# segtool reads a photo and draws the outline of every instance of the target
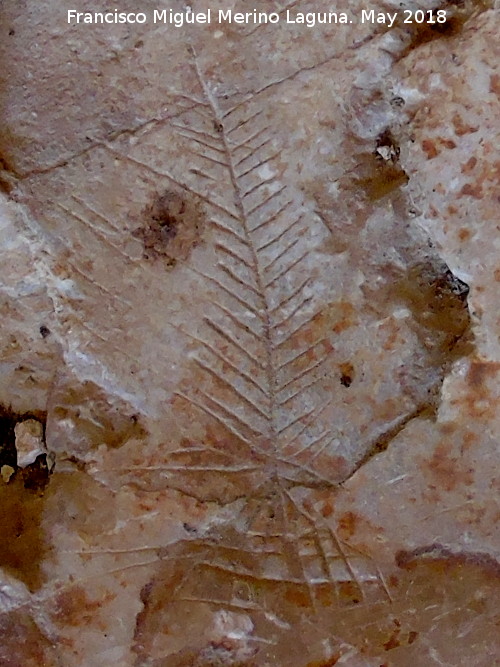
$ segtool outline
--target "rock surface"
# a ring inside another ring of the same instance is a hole
[[[372,3],[377,12],[400,10],[397,23],[301,26],[296,24],[197,26],[68,25],[61,3],[5,0],[0,7],[2,61],[10,65],[0,76],[0,227],[2,317],[0,403],[0,663],[7,666],[262,667],[493,665],[500,661],[497,603],[500,591],[498,481],[500,318],[499,209],[500,81],[497,13],[489,3],[448,3],[446,25],[403,24],[403,8],[443,9],[431,3]],[[259,11],[319,11],[317,3],[259,3]],[[362,6],[352,0],[341,9],[359,17]],[[38,423],[37,448],[27,430]],[[141,10],[151,14],[157,5],[146,0]],[[199,0],[192,9],[205,12],[209,4]],[[125,0],[122,9],[137,11],[135,3]]]

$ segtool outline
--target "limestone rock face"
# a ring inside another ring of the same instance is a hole
[[[286,22],[286,13],[319,12],[318,3],[257,2],[256,10],[281,14],[277,24],[143,25],[69,25],[61,3],[5,0],[1,5],[1,73],[0,222],[2,337],[0,409],[0,661],[2,665],[161,667],[251,666],[256,667],[485,665],[498,662],[499,537],[498,532],[499,343],[498,172],[500,78],[497,15],[490,3],[448,3],[446,24],[404,23],[404,9],[443,10],[431,2],[373,3],[374,12],[399,12],[393,26],[359,21],[363,5],[350,0],[342,8],[354,23],[308,26]],[[123,1],[120,10],[153,13],[156,3]],[[195,0],[193,11],[229,9]],[[184,13],[183,4],[173,0],[168,7]],[[249,10],[241,1],[232,10]]]

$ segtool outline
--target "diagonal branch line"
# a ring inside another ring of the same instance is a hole
[[[281,370],[287,366],[295,362],[304,356],[308,354],[313,351],[316,347],[325,342],[325,338],[321,338],[316,341],[310,345],[302,351],[296,354],[278,366],[278,369]]]
[[[300,429],[287,444],[287,446],[292,446],[303,434],[316,419],[328,408],[331,403],[331,399],[329,399],[318,407],[311,409],[305,416],[306,417]],[[299,417],[299,418],[294,420],[284,427],[281,431],[281,433],[289,428],[289,426],[294,424],[304,419],[304,414]]]
[[[207,317],[203,319],[209,327],[210,327],[223,338],[229,342],[233,345],[243,354],[247,357],[255,364],[264,371],[264,367],[257,357],[252,354],[243,346],[232,336],[216,323]]]
[[[175,395],[182,398],[214,419],[224,427],[226,428],[236,436],[240,440],[251,447],[253,442],[247,438],[242,432],[220,414],[219,410],[211,410],[205,402],[197,401],[190,396],[180,391],[176,391]],[[244,423],[242,424],[257,436],[259,433]],[[214,401],[220,409],[225,407],[222,405],[218,405],[217,401]],[[232,413],[229,413],[231,419],[233,417]],[[209,399],[208,395],[204,394]]]
[[[295,237],[295,239],[286,245],[269,263],[265,265],[264,270],[267,272],[281,259],[293,248],[299,243],[299,239]]]
[[[243,149],[241,148],[246,148],[254,153],[258,148],[252,146],[251,143],[253,140],[260,136],[265,132],[269,130],[269,126],[263,126],[248,137],[243,141],[238,144],[232,144],[233,151],[237,151]]]
[[[257,153],[259,151],[273,142],[273,138],[268,138],[260,144],[255,147],[245,156],[236,161],[233,166],[236,174],[236,170],[247,160],[252,157],[254,157]],[[237,176],[241,178],[241,175]]]
[[[268,397],[266,390],[263,386],[257,379],[255,374],[251,375],[234,364],[228,357],[223,354],[215,347],[203,339],[170,322],[169,325],[182,334],[190,338],[207,351],[215,356],[220,361],[236,373],[239,374],[252,384],[267,397]],[[251,359],[254,360],[253,356]]]
[[[206,153],[201,153],[198,151],[192,150],[188,150],[192,155],[209,162],[219,167],[222,167],[227,170],[227,164],[223,161],[217,159],[211,156]]]
[[[218,268],[227,275],[238,284],[242,287],[247,289],[254,294],[260,299],[264,299],[262,293],[258,286],[256,287],[247,282],[229,267],[222,262],[217,263]]]
[[[286,266],[275,276],[267,283],[266,282],[266,287],[269,287],[281,279],[293,269],[301,262],[308,257],[310,252],[309,249],[306,249],[303,254],[296,259],[290,264]]]
[[[312,297],[304,297],[290,312],[289,314],[279,321],[273,324],[273,331],[285,325],[291,320],[308,304],[312,301]]]
[[[214,247],[234,259],[242,263],[246,267],[250,270],[252,270],[252,266],[250,262],[249,262],[242,256],[233,249],[227,246],[220,241],[216,242]]]
[[[261,116],[264,110],[260,109],[258,111],[248,116],[245,120],[239,121],[232,127],[226,129],[226,133],[228,137],[234,132],[240,130],[248,124],[256,120],[260,116]],[[227,114],[223,114],[222,117],[225,118]]]
[[[277,388],[277,392],[279,393],[290,386],[292,384],[298,381],[304,377],[324,364],[326,357],[324,357],[302,370],[299,374],[295,375]]]
[[[260,209],[276,198],[286,190],[286,186],[284,185],[277,190],[269,194],[269,196],[245,212],[245,216],[249,217],[253,215]],[[255,228],[250,231],[255,231]]]
[[[289,396],[288,397],[278,401],[278,403],[281,407],[287,404],[293,400],[298,396],[303,393],[308,389],[315,385],[323,379],[325,379],[321,377],[317,377],[312,379]]]
[[[247,245],[247,239],[243,236],[242,236],[235,230],[225,224],[219,220],[212,217],[211,222],[217,229],[226,233],[234,237],[243,244]]]
[[[257,341],[261,341],[262,335],[254,330],[246,323],[242,320],[233,312],[218,302],[213,300],[208,301],[215,307],[224,313],[225,316],[241,330],[246,333],[251,334]]]
[[[281,231],[275,236],[270,239],[263,244],[257,247],[257,251],[260,252],[268,249],[272,245],[282,240],[284,236],[293,230],[295,230],[296,226],[300,224],[303,220],[303,216],[299,216],[293,223],[289,224]]]
[[[244,171],[238,175],[239,180],[244,178],[257,169],[274,160],[281,155],[281,151],[277,150],[266,158],[261,160],[254,165],[248,168]]]
[[[311,324],[317,314],[313,314],[313,315],[303,322],[295,327],[292,331],[288,332],[286,336],[280,341],[276,343],[276,347],[279,348],[285,345],[298,333]]]
[[[276,221],[282,214],[286,210],[293,204],[293,200],[289,200],[283,205],[274,213],[268,217],[251,229],[252,234],[258,231]]]
[[[157,176],[165,178],[180,188],[197,197],[213,208],[222,212],[226,215],[235,220],[239,219],[237,214],[232,211],[221,204],[216,202],[202,192],[195,190],[181,181],[177,179],[171,174],[169,172],[160,170],[129,155],[124,154],[106,144],[105,147],[115,155],[134,164],[139,167],[143,168]]]
[[[305,288],[311,281],[310,276],[306,277],[287,297],[271,309],[271,313],[274,314],[279,310],[283,309],[286,306],[297,296],[301,295]]]
[[[270,418],[269,413],[264,410],[255,402],[250,399],[235,386],[232,382],[210,366],[198,358],[195,359],[196,363],[217,381],[223,384],[236,394],[243,402],[247,404],[267,420]],[[214,400],[212,396],[212,400]]]
[[[295,458],[312,448],[324,439],[324,438],[332,433],[331,430],[325,430],[318,436],[309,442],[299,449],[295,451],[291,454],[292,458]],[[310,462],[308,459],[308,463]]]
[[[275,181],[275,178],[276,177],[272,176],[264,180],[260,180],[255,184],[247,190],[242,193],[242,197],[246,198],[255,193],[258,189]]]
[[[198,130],[194,128],[188,126],[175,123],[171,123],[173,127],[186,133],[187,134],[177,133],[190,139],[194,136],[200,138],[207,139],[212,139],[218,142],[218,136],[210,134],[209,132],[203,131]],[[220,146],[211,146],[218,152],[224,153]]]
[[[253,313],[256,317],[260,317],[258,309],[249,302],[244,299],[237,293],[232,290],[227,286],[219,280],[192,267],[189,267],[192,272],[210,282],[233,298],[245,308],[249,311]]]

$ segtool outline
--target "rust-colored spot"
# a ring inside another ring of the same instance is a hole
[[[338,590],[339,588],[339,598],[341,602],[346,603],[356,604],[360,602],[362,598],[362,594],[359,587],[357,583],[353,581],[344,581],[339,583]]]
[[[356,325],[358,320],[354,306],[348,301],[344,300],[330,304],[326,312],[326,317],[335,323],[331,326],[331,330],[335,333],[340,333]]]
[[[456,135],[458,136],[462,136],[466,134],[473,133],[477,132],[479,128],[476,125],[475,127],[466,123],[457,112],[452,116],[452,121]]]
[[[286,590],[285,597],[288,602],[293,605],[304,608],[310,606],[310,597],[308,593],[304,590],[298,587],[291,587]]]
[[[495,378],[500,369],[500,362],[496,362],[480,360],[472,360],[467,374],[467,381],[470,387],[476,391],[481,390],[485,390],[488,379]]]
[[[55,605],[52,615],[53,620],[58,622],[62,625],[74,627],[91,624],[95,621],[96,613],[105,603],[115,597],[114,594],[109,594],[98,600],[90,600],[85,590],[82,586],[75,585],[57,594],[54,601]]]
[[[188,258],[193,248],[199,244],[203,223],[205,219],[205,215],[200,203],[194,199],[189,199],[182,193],[172,190],[168,190],[161,195],[157,195],[152,205],[143,210],[143,217],[141,225],[132,232],[133,236],[141,240],[144,247],[144,258],[150,260],[162,259],[168,267],[174,267],[179,260],[184,261]]]
[[[0,666],[5,667],[39,667],[59,664],[53,651],[53,644],[44,636],[39,628],[28,614],[22,611],[12,611],[8,613],[2,613],[0,617]]]
[[[387,651],[391,650],[400,646],[401,644],[398,637],[399,637],[400,631],[399,629],[395,629],[388,641],[383,644],[384,649]]]
[[[471,235],[471,234],[470,230],[464,227],[462,227],[458,232],[458,237],[460,241],[466,241],[470,239]]]
[[[314,469],[322,472],[326,476],[330,476],[332,479],[337,480],[343,479],[348,473],[349,465],[345,458],[341,456],[329,454],[328,452],[323,452],[314,459]]]
[[[479,184],[465,183],[460,192],[464,196],[470,196],[477,199],[481,198],[483,194],[481,185]]]
[[[326,501],[322,504],[321,511],[322,516],[326,518],[332,515],[333,511],[334,511],[332,503]]]
[[[398,567],[408,571],[413,570],[423,565],[427,566],[439,573],[446,573],[451,575],[458,572],[460,576],[455,578],[455,583],[460,579],[468,585],[471,584],[471,590],[474,590],[473,579],[478,575],[486,575],[490,580],[500,583],[500,563],[493,557],[487,553],[475,552],[454,552],[438,542],[408,551],[403,550],[396,553],[395,560]],[[447,582],[453,581],[455,577],[449,576]],[[467,569],[469,577],[465,576]]]
[[[407,642],[409,645],[413,644],[418,637],[418,635],[419,633],[415,631],[411,631],[408,633],[408,637]]]
[[[456,144],[453,140],[445,138],[439,138],[439,143],[448,149],[452,149],[456,148]]]
[[[354,513],[349,511],[345,513],[339,518],[338,522],[339,534],[343,539],[348,540],[352,537],[356,529],[358,522],[358,516]]]
[[[462,173],[465,174],[469,173],[473,170],[477,163],[477,158],[473,156],[467,162],[462,165],[461,170]]]
[[[494,278],[496,282],[500,282],[500,268],[498,268],[494,270]]]
[[[494,93],[496,96],[500,97],[500,74],[496,73],[490,76],[490,92]]]
[[[331,607],[336,604],[336,600],[337,601],[334,589],[331,584],[325,583],[327,584],[320,584],[315,587],[315,597],[318,602],[322,607],[327,608]]]
[[[452,445],[447,442],[441,442],[436,447],[432,457],[426,466],[436,481],[438,488],[448,491],[452,490],[459,484],[469,485],[473,483],[474,479],[472,470],[468,469],[464,469],[458,456],[452,454]]]
[[[429,139],[424,139],[421,144],[422,148],[428,159],[432,159],[436,157],[439,153],[438,149],[433,141]]]
[[[339,365],[340,373],[340,382],[343,386],[347,388],[351,386],[355,374],[354,372],[354,368],[353,364],[349,362],[346,362]]]

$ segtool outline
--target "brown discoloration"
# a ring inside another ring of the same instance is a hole
[[[85,381],[76,386],[69,385],[61,388],[53,396],[53,417],[59,420],[69,420],[74,426],[84,443],[85,451],[89,448],[104,444],[109,447],[118,447],[132,438],[142,439],[145,435],[146,431],[138,417],[125,402],[118,402],[115,397],[112,406],[104,390],[91,381]]]
[[[307,663],[306,667],[334,667],[338,662],[342,656],[338,652],[334,655],[333,655],[325,661],[321,660],[319,661],[315,661]]]
[[[437,488],[448,492],[453,490],[459,485],[471,485],[474,481],[474,476],[472,468],[465,467],[458,454],[454,452],[452,444],[446,441],[442,441],[436,447],[431,459],[423,465],[423,469],[429,471],[433,480],[434,480]]]
[[[390,130],[386,129],[377,137],[372,151],[362,151],[356,154],[356,168],[338,181],[339,187],[349,196],[364,200],[365,208],[360,213],[358,224],[363,225],[363,218],[375,202],[394,193],[408,182],[409,178],[399,162],[400,148],[397,140]],[[317,194],[317,188],[312,184],[312,190],[321,210],[326,212],[324,218],[328,220],[328,203],[323,196]],[[334,240],[337,251],[341,251],[343,246],[338,240]],[[335,223],[329,224],[325,223],[331,230],[335,229],[335,235],[338,235]]]
[[[476,157],[471,157],[468,161],[461,166],[461,172],[464,174],[470,173],[474,168],[476,165],[478,161]]]
[[[409,645],[413,644],[414,642],[418,637],[418,635],[419,633],[415,631],[410,631],[408,634],[408,636],[407,641]]]
[[[91,600],[82,586],[74,585],[57,594],[54,600],[54,608],[51,614],[53,621],[61,625],[73,627],[95,624],[99,609],[116,596],[113,594],[109,594],[97,600]]]
[[[333,514],[334,510],[333,504],[327,501],[324,501],[321,507],[321,515],[325,518],[327,518]]]
[[[473,359],[470,364],[466,378],[467,390],[463,396],[452,401],[454,405],[459,405],[463,412],[473,419],[484,419],[486,420],[494,418],[497,411],[497,401],[490,388],[490,383],[496,383],[497,374],[500,370],[500,363],[486,361],[479,359]]]
[[[348,301],[343,300],[329,305],[324,314],[324,317],[328,318],[334,324],[331,324],[331,331],[338,334],[354,326],[358,323],[358,318],[355,307]]]
[[[455,149],[457,145],[453,140],[445,138],[440,137],[438,140],[440,144],[444,146],[445,148],[450,150]]]
[[[323,452],[315,458],[314,465],[314,469],[319,471],[328,476],[333,480],[340,480],[345,478],[349,470],[349,462],[344,457],[340,456],[332,455],[327,452]]]
[[[0,545],[0,565],[20,579],[33,591],[39,588],[44,580],[40,566],[46,554],[47,546],[42,526],[42,518],[44,507],[44,501],[43,494],[26,489],[20,475],[16,475],[6,484],[0,483],[0,532],[1,536]]]
[[[199,202],[193,199],[188,199],[184,194],[173,190],[169,190],[161,195],[157,195],[152,205],[144,209],[142,225],[133,231],[133,236],[141,240],[144,246],[144,258],[152,261],[162,259],[168,267],[174,267],[178,261],[186,261],[194,247],[199,244],[205,215]]]
[[[408,183],[409,178],[405,171],[397,164],[395,164],[391,161],[386,162],[378,161],[366,176],[361,176],[356,182],[356,187],[362,189],[370,202],[375,202],[388,195]],[[359,173],[364,173],[361,168]]]
[[[458,136],[462,136],[468,134],[477,132],[479,128],[470,125],[466,123],[458,113],[455,113],[452,118],[452,122],[454,127],[455,134]]]
[[[466,241],[470,239],[471,235],[471,234],[470,230],[464,227],[458,231],[458,237],[460,241]]]
[[[436,355],[436,363],[444,365],[469,349],[468,342],[470,326],[470,316],[467,306],[468,286],[454,275],[443,262],[430,259],[426,262],[419,262],[411,266],[404,278],[395,284],[395,296],[403,300],[405,304],[411,311],[419,334],[430,353]],[[431,336],[433,341],[430,348]]]
[[[455,552],[439,543],[435,543],[419,547],[411,551],[400,551],[396,553],[395,560],[398,567],[409,571],[414,570],[423,564],[430,565],[439,572],[447,572],[465,567],[478,573],[484,574],[500,583],[500,563],[489,554],[478,552]]]
[[[490,92],[496,95],[496,96],[500,98],[500,74],[495,73],[490,76]]]
[[[39,628],[28,614],[22,611],[11,611],[13,612],[0,614],[0,666],[5,667],[52,667],[59,664],[53,650],[53,644],[44,636]]]
[[[340,375],[340,383],[346,388],[350,387],[353,381],[355,376],[354,367],[351,362],[345,362],[339,365]]]
[[[388,651],[398,647],[402,645],[399,639],[400,632],[400,628],[396,628],[390,638],[384,643],[383,644],[385,651]]]
[[[437,146],[435,142],[431,139],[423,139],[421,142],[421,147],[427,158],[429,160],[433,159],[439,155],[440,151]]]
[[[494,270],[494,278],[496,282],[500,282],[500,268],[498,268]]]
[[[476,199],[482,199],[483,193],[481,185],[476,183],[475,184],[471,183],[466,183],[461,189],[460,194],[463,196],[470,196]]]
[[[352,512],[347,512],[340,516],[338,520],[338,530],[339,534],[342,539],[349,540],[354,534],[358,525],[360,518],[359,516]]]
[[[14,170],[8,162],[4,155],[0,154],[0,191],[1,191],[8,195],[11,193],[14,188],[14,185],[17,179],[17,175]]]
[[[487,391],[487,384],[490,379],[495,379],[500,369],[500,362],[487,361],[479,359],[471,360],[467,375],[467,383],[474,391],[483,392]]]
[[[446,21],[443,23],[430,23],[426,21],[422,23],[403,24],[402,16],[397,22],[398,27],[404,28],[410,37],[409,43],[402,53],[400,57],[406,57],[408,53],[430,42],[440,39],[452,39],[456,37],[461,33],[469,19],[473,16],[488,9],[492,6],[491,0],[449,0],[436,7],[434,11],[442,10],[446,10]]]
[[[24,468],[17,468],[17,459],[14,428],[17,423],[29,418],[45,423],[46,414],[39,412],[27,413],[22,415],[14,413],[10,409],[0,408],[0,466],[8,465],[15,471],[6,482],[0,481],[0,565],[20,579],[32,590],[36,590],[44,582],[40,566],[47,550],[42,525],[42,517],[45,503],[44,492],[49,480],[49,472],[45,455],[40,455],[34,463]]]

